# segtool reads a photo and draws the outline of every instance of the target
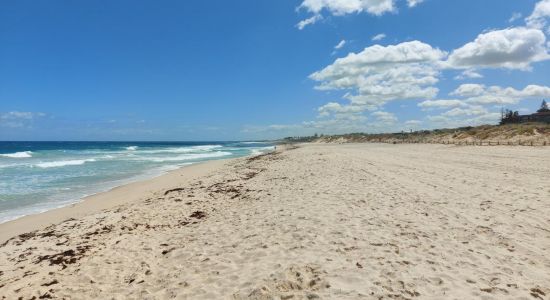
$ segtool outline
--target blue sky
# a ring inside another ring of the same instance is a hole
[[[99,1],[0,1],[0,140],[226,140],[271,138],[318,133],[379,132],[496,123],[501,106],[527,113],[536,110],[542,98],[550,98],[550,56],[548,50],[550,0],[423,0],[317,0],[275,1],[271,0],[203,1]]]

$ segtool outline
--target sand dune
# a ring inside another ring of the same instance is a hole
[[[184,169],[158,179],[147,193],[137,187],[138,196],[127,190],[129,201],[88,214],[62,220],[57,224],[9,239],[0,249],[0,293],[3,299],[59,298],[78,299],[454,299],[550,299],[550,148],[525,147],[462,147],[438,145],[396,145],[363,144],[359,145],[306,145],[299,148],[256,157],[227,160],[195,177],[183,176]],[[0,225],[5,234],[8,227]]]

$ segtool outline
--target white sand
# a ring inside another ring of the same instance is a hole
[[[238,159],[220,163],[190,178],[181,170],[131,188],[112,196],[134,199],[117,202],[118,206],[85,215],[9,240],[0,253],[0,294],[6,299],[45,297],[77,299],[415,299],[550,299],[550,148],[516,147],[464,147],[433,145],[363,145],[309,145],[252,160]],[[6,236],[13,231],[0,224],[0,231]],[[49,216],[49,222],[60,221],[59,216]],[[164,195],[169,188],[183,188]],[[109,193],[102,195],[104,203],[110,198]]]

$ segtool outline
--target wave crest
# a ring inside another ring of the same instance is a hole
[[[207,158],[211,158],[227,156],[233,154],[230,152],[218,151],[216,152],[203,153],[193,154],[186,154],[177,156],[167,157],[145,157],[141,158],[144,160],[148,160],[156,162],[160,162],[181,161],[199,159]]]
[[[216,149],[224,147],[220,145],[201,145],[199,146],[195,146],[177,147],[173,147],[161,149],[147,150],[140,150],[139,153],[142,154],[150,154],[171,153],[183,153],[207,151],[213,151]]]
[[[93,159],[86,159],[84,160],[71,160],[57,161],[41,163],[35,165],[36,167],[45,168],[61,167],[68,166],[72,166],[85,164],[87,162],[93,162],[97,160]]]
[[[24,152],[19,152],[7,154],[0,154],[0,156],[4,157],[13,158],[28,158],[32,157],[32,152],[30,151],[22,151]]]

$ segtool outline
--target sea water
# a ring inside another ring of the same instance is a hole
[[[84,197],[131,182],[154,177],[183,166],[210,160],[260,154],[274,149],[272,144],[261,142],[0,142],[0,223],[15,219],[22,216],[42,212],[77,202]]]

